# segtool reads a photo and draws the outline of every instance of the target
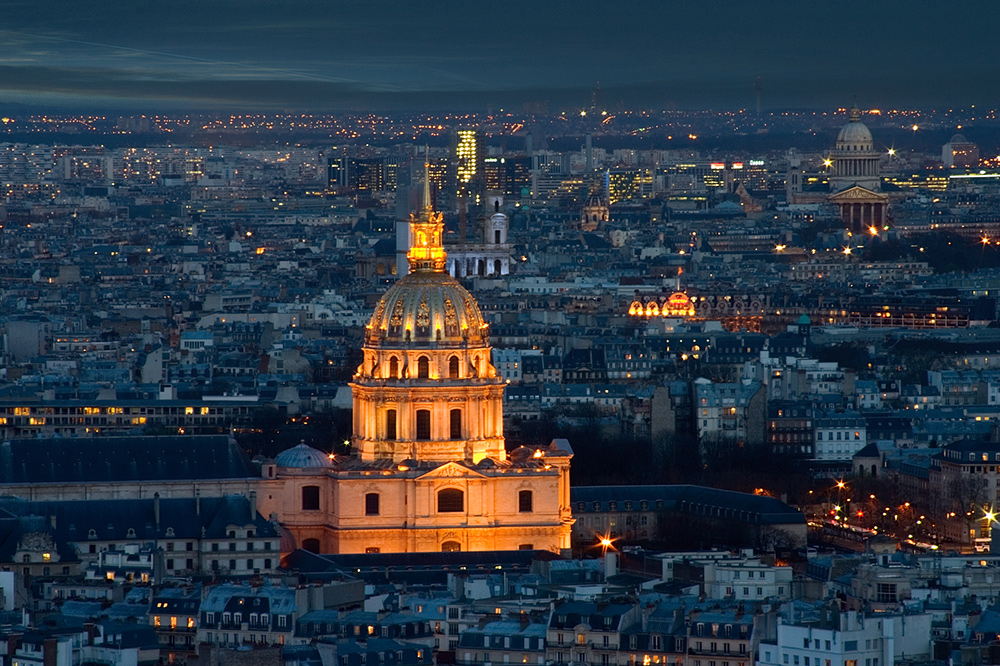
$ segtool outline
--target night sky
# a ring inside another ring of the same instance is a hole
[[[0,5],[0,103],[16,102],[64,108],[303,110],[499,107],[546,100],[553,111],[586,105],[599,81],[606,105],[720,109],[754,107],[753,78],[762,78],[764,107],[817,108],[858,103],[864,107],[1000,105],[1000,2],[890,1],[880,0],[839,2],[618,0],[467,2],[363,0],[155,0],[1,0]]]

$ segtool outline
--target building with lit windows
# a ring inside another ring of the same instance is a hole
[[[492,364],[489,328],[474,297],[446,272],[447,258],[442,242],[443,218],[430,203],[429,187],[425,186],[423,211],[410,219],[409,274],[397,281],[379,301],[364,334],[363,360],[353,379],[353,456],[328,456],[303,444],[280,454],[262,473],[261,505],[266,514],[274,511],[304,549],[328,553],[353,553],[539,549],[558,551],[569,548],[572,523],[568,477],[572,451],[566,440],[555,440],[547,447],[531,450],[521,447],[507,455],[503,431],[502,396],[506,384]]]
[[[457,138],[455,149],[455,156],[458,168],[456,172],[459,197],[470,199],[473,203],[477,203],[476,181],[482,176],[483,148],[483,140],[479,132],[473,129],[460,129],[456,132]]]
[[[961,134],[955,134],[942,149],[942,162],[946,168],[973,168],[979,166],[980,158],[979,147],[974,143],[969,141]]]

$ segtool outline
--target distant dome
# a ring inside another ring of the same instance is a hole
[[[849,122],[841,129],[837,139],[837,148],[849,150],[871,150],[873,146],[873,139],[870,130],[864,123],[860,122],[860,110],[856,107],[851,109]]]
[[[957,132],[948,142],[952,144],[961,143],[966,143],[968,142],[965,136]]]
[[[478,346],[488,344],[487,329],[477,302],[467,290],[447,273],[419,271],[410,273],[395,283],[378,302],[366,333],[366,343],[370,346],[394,347],[441,342],[467,344]]]
[[[300,444],[290,449],[283,451],[277,455],[275,460],[278,467],[299,468],[324,468],[330,466],[330,460],[328,456],[322,452],[303,443]]]
[[[811,319],[806,314],[802,314],[798,319],[797,323],[800,325],[811,325]]]

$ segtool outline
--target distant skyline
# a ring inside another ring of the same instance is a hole
[[[201,109],[334,111],[348,109],[440,108],[476,109],[548,102],[552,111],[589,105],[592,90],[600,84],[605,104],[689,109],[754,108],[754,78],[761,76],[763,108],[844,106],[856,99],[864,107],[1000,105],[1000,60],[995,53],[995,27],[1000,19],[1000,5],[992,2],[887,1],[826,3],[743,1],[694,2],[623,0],[602,3],[591,0],[488,3],[402,2],[383,0],[177,0],[167,3],[144,0],[5,0],[0,30],[0,101],[66,108]]]

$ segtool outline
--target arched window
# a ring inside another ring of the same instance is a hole
[[[452,409],[450,412],[450,439],[455,440],[463,439],[462,430],[462,411],[459,409]]]
[[[519,512],[533,512],[533,494],[531,490],[521,490],[518,495],[519,505]]]
[[[389,367],[389,376],[394,379],[398,379],[399,375],[399,360],[394,356],[390,358]]]
[[[395,409],[388,409],[386,412],[386,430],[385,437],[387,441],[394,441],[397,437],[397,414]]]
[[[302,510],[320,510],[320,490],[319,486],[304,486],[302,489]]]
[[[462,490],[449,488],[438,491],[438,513],[464,512],[464,494]]]
[[[460,362],[458,357],[453,355],[449,360],[449,378],[454,379],[458,379],[460,370]]]
[[[499,275],[502,273],[502,263],[500,260],[496,260],[494,264],[494,274]]]
[[[429,359],[425,356],[421,356],[418,360],[418,378],[425,379],[429,377]]]
[[[431,415],[430,410],[416,410],[416,440],[431,440]]]
[[[461,546],[459,542],[453,541],[448,541],[443,543],[441,548],[442,552],[457,552],[461,551]]]
[[[302,549],[314,553],[320,553],[320,540],[313,538],[310,539],[305,539],[302,544]]]

